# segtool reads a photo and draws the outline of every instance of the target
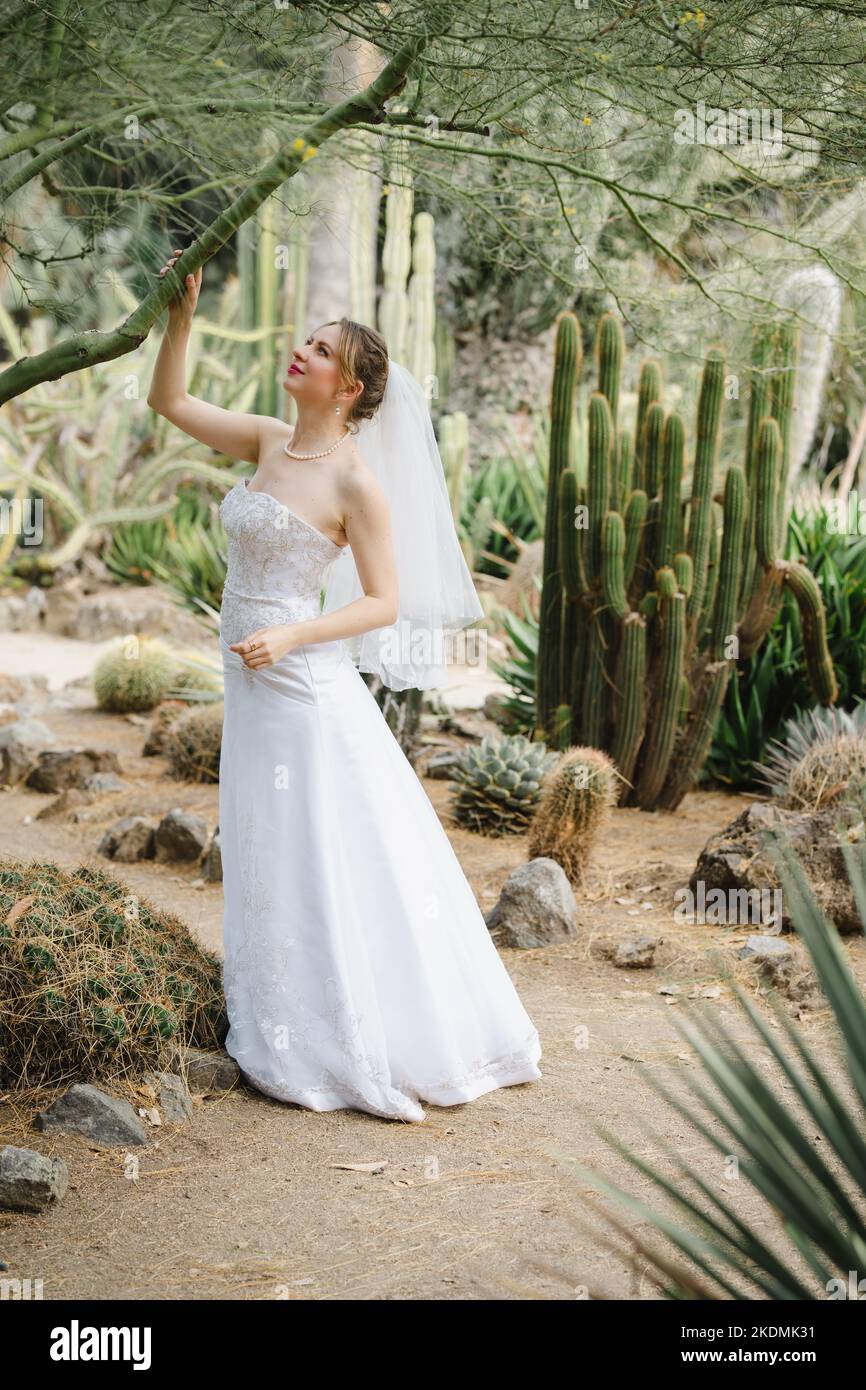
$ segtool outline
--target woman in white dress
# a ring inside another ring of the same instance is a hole
[[[375,670],[392,689],[443,684],[441,650],[419,649],[417,638],[462,628],[482,613],[454,532],[426,401],[406,370],[391,361],[379,333],[345,319],[323,326],[293,351],[284,386],[297,403],[297,423],[221,409],[186,393],[186,346],[202,279],[200,270],[172,304],[147,403],[186,433],[257,470],[226,493],[220,511],[230,550],[219,626],[225,685],[219,800],[224,893],[224,980],[230,1029],[224,1044],[251,1085],[271,1097],[318,1111],[350,1108],[413,1123],[427,1118],[420,1102],[449,1107],[539,1077],[540,1040],[495,947],[458,859],[420,782],[358,670]],[[403,620],[411,642],[386,645]]]

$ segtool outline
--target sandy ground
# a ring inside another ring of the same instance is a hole
[[[617,810],[594,857],[592,881],[579,905],[580,937],[570,944],[530,951],[503,950],[503,959],[543,1041],[540,1082],[495,1091],[462,1108],[428,1107],[424,1125],[402,1125],[350,1110],[318,1114],[243,1090],[199,1100],[190,1125],[153,1130],[153,1146],[140,1154],[137,1176],[131,1173],[122,1150],[99,1150],[78,1136],[43,1136],[31,1128],[32,1112],[0,1101],[0,1141],[63,1156],[70,1169],[70,1188],[59,1208],[42,1215],[0,1213],[0,1257],[9,1276],[42,1280],[45,1299],[573,1299],[587,1295],[651,1300],[659,1293],[614,1251],[583,1198],[593,1190],[571,1171],[571,1160],[597,1168],[616,1184],[661,1206],[652,1188],[592,1131],[603,1124],[668,1174],[675,1171],[652,1136],[659,1129],[714,1187],[725,1184],[721,1158],[676,1114],[666,1111],[646,1079],[652,1073],[680,1094],[687,1074],[702,1077],[701,1065],[673,1025],[688,1012],[687,995],[719,983],[719,959],[730,960],[750,929],[680,925],[671,914],[674,889],[684,884],[706,839],[742,809],[746,798],[696,792],[673,815]],[[78,824],[33,819],[48,798],[33,792],[0,793],[0,842],[6,855],[76,864],[94,853],[103,829],[123,813],[161,814],[178,805],[217,824],[217,787],[169,782],[162,759],[142,759],[143,722],[84,710],[39,713],[63,744],[114,748],[135,793],[102,797],[91,820]],[[113,868],[133,889],[182,916],[203,943],[221,950],[222,889],[199,880],[197,869],[148,863]],[[447,782],[423,780],[484,911],[493,906],[506,875],[527,857],[524,838],[487,839],[452,826]],[[662,937],[653,971],[616,970],[602,954],[603,943],[641,933]],[[838,1075],[827,1014],[815,1013],[801,1024],[833,1075]],[[743,1182],[737,1212],[768,1235],[773,1218]],[[725,985],[707,1008],[741,1035],[749,1033]],[[866,978],[864,940],[847,938],[844,947],[860,980]],[[683,991],[671,1004],[657,990],[672,981]],[[382,1164],[381,1172],[352,1171],[359,1164]],[[630,1229],[651,1230],[627,1216]],[[742,966],[739,978],[756,985]]]

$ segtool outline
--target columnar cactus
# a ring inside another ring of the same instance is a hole
[[[588,399],[585,483],[569,465],[568,441],[581,354],[579,326],[571,313],[558,320],[551,406],[551,441],[538,656],[536,736],[561,749],[579,743],[608,751],[625,781],[621,801],[644,808],[674,809],[701,772],[735,661],[757,649],[775,620],[787,585],[799,605],[810,679],[818,701],[832,704],[838,691],[827,646],[825,616],[818,586],[806,567],[779,558],[786,520],[784,502],[797,340],[791,324],[763,326],[756,332],[745,467],[729,466],[723,484],[720,540],[716,481],[726,365],[721,348],[708,352],[700,384],[693,469],[685,485],[685,429],[680,415],[664,413],[661,370],[651,361],[641,369],[635,436],[617,427],[623,332],[612,315],[601,318],[596,339],[597,388]]]

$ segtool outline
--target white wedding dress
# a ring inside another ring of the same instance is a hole
[[[230,1028],[224,1045],[253,1087],[272,1097],[319,1111],[348,1108],[414,1123],[426,1119],[420,1101],[442,1106],[462,1105],[494,1089],[539,1079],[540,1040],[493,943],[465,875],[426,793],[349,654],[339,640],[299,647],[270,666],[251,671],[230,647],[260,627],[317,617],[324,574],[342,548],[267,492],[249,491],[241,481],[224,498],[219,512],[228,538],[228,566],[219,625],[226,693],[218,794],[224,891],[224,982]]]

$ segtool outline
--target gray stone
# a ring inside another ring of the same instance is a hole
[[[106,830],[98,846],[98,852],[117,862],[128,863],[155,858],[155,826],[144,817],[139,815],[131,815],[121,819]]]
[[[170,1124],[185,1124],[192,1116],[194,1107],[188,1090],[180,1076],[170,1072],[149,1073],[142,1078],[157,1092],[158,1106],[162,1111],[166,1122]]]
[[[499,900],[486,919],[488,928],[502,928],[501,941],[503,945],[526,949],[572,940],[577,936],[577,905],[571,885],[562,867],[555,860],[545,857],[537,857],[520,866],[509,875],[502,888]]]
[[[28,778],[38,766],[41,751],[39,747],[27,744],[18,738],[14,737],[0,742],[0,786],[7,788],[14,788],[26,783]],[[3,731],[15,727],[15,725],[5,725]]]
[[[778,936],[752,935],[747,938],[745,945],[739,950],[738,955],[741,959],[791,956],[791,947]]]
[[[176,604],[154,586],[125,585],[121,589],[113,582],[91,592],[93,580],[83,581],[81,575],[73,574],[61,584],[55,583],[47,593],[43,628],[49,632],[93,642],[101,642],[114,637],[137,633],[170,637],[181,642],[201,644],[202,636],[200,624],[192,615],[180,612]]]
[[[214,1052],[189,1048],[176,1063],[186,1075],[186,1081],[191,1093],[200,1094],[229,1090],[241,1080],[240,1069],[236,1061],[225,1052]]]
[[[653,968],[655,951],[661,943],[661,939],[645,936],[616,944],[611,958],[612,962],[617,968],[636,969],[648,969]]]
[[[85,779],[84,786],[86,790],[99,793],[110,792],[121,792],[131,790],[130,784],[124,781],[113,772],[96,772]]]
[[[57,742],[54,733],[41,721],[35,718],[19,718],[15,723],[7,723],[0,727],[0,745],[13,740],[17,740],[31,746],[38,747],[44,747]]]
[[[203,876],[207,882],[221,882],[223,878],[220,834],[217,826],[204,854],[203,859]]]
[[[161,862],[172,861],[191,861],[200,859],[206,847],[208,834],[206,822],[199,816],[177,807],[164,816],[155,831],[155,847],[157,860]]]
[[[0,1208],[23,1211],[39,1212],[60,1201],[68,1189],[69,1175],[66,1163],[59,1157],[49,1158],[33,1150],[6,1145],[0,1151]]]
[[[33,1126],[39,1130],[81,1134],[96,1143],[108,1147],[116,1146],[145,1145],[149,1142],[146,1133],[129,1102],[112,1096],[89,1084],[78,1083],[74,1085],[45,1111],[38,1113]]]
[[[27,786],[34,790],[56,794],[70,787],[84,788],[88,778],[98,772],[111,772],[120,773],[121,769],[117,756],[113,751],[87,748],[41,752],[37,768],[27,777]]]

